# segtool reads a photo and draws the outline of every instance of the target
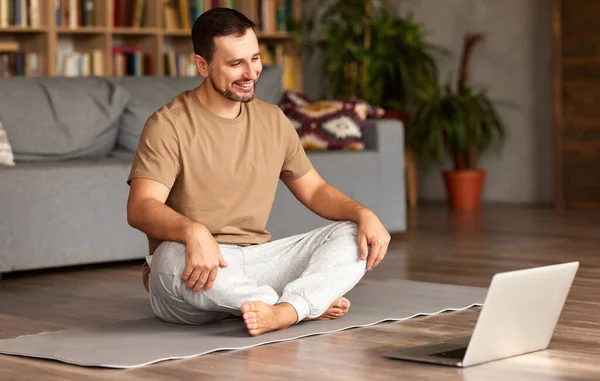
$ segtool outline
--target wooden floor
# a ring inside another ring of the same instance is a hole
[[[478,215],[457,215],[449,213],[443,206],[427,206],[411,217],[409,233],[394,236],[387,258],[377,270],[367,273],[364,282],[376,282],[388,279],[406,279],[487,287],[492,276],[497,272],[578,260],[581,266],[548,350],[481,365],[463,370],[438,366],[391,360],[381,357],[382,353],[396,346],[423,344],[441,339],[470,334],[478,314],[478,309],[373,326],[237,351],[221,352],[186,360],[164,362],[134,370],[119,370],[77,367],[56,362],[0,355],[0,380],[188,380],[277,380],[281,379],[396,380],[406,379],[417,380],[600,380],[600,212],[559,211],[487,205]],[[88,324],[145,317],[151,314],[139,276],[139,263],[5,276],[0,293],[0,339]]]

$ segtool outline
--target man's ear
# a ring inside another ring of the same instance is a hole
[[[208,77],[209,73],[208,63],[207,62],[204,58],[197,54],[195,54],[194,57],[195,64],[198,71],[200,75],[206,78]]]

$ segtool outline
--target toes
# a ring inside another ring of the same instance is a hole
[[[348,299],[342,298],[343,299],[341,303],[341,309],[345,312],[343,313],[348,312],[349,309],[351,304],[350,305],[350,301]]]
[[[257,329],[249,329],[248,332],[251,336],[258,336],[260,333],[261,332]]]
[[[342,309],[338,308],[331,308],[327,311],[320,317],[323,319],[335,319],[340,317],[344,315],[345,313],[346,312]]]
[[[244,314],[254,310],[254,307],[252,302],[247,302],[249,301],[242,303],[240,310],[241,310],[242,314]]]
[[[246,323],[246,326],[248,330],[255,330],[259,328],[258,323],[256,322],[252,322],[250,323]]]
[[[332,305],[332,307],[335,307],[348,310],[347,309],[350,307],[350,301],[344,297],[341,297],[335,301]]]
[[[341,299],[342,303],[342,307],[347,310],[348,309],[350,308],[350,301],[347,299],[343,297]]]
[[[259,328],[258,321],[256,314],[256,313],[252,312],[248,312],[243,314],[243,319],[247,329],[250,331],[251,330],[255,330]]]

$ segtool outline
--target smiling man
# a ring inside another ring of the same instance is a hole
[[[205,79],[197,88],[181,93],[150,116],[143,130],[128,180],[130,191],[127,210],[129,224],[148,235],[149,255],[143,269],[144,285],[149,292],[151,306],[158,317],[169,322],[184,324],[205,324],[233,316],[243,317],[249,334],[253,336],[274,330],[284,329],[306,320],[335,319],[347,313],[351,303],[342,296],[355,286],[366,272],[379,264],[386,254],[390,236],[375,214],[323,180],[312,166],[291,123],[277,106],[255,99],[255,87],[262,70],[258,41],[251,21],[236,10],[216,8],[201,15],[194,24],[192,34],[197,69]],[[329,225],[274,241],[265,229],[279,180],[283,181],[299,201],[316,214],[332,221]]]

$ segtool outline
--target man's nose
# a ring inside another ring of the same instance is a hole
[[[255,80],[259,77],[258,76],[255,69],[251,66],[247,68],[245,73],[244,74],[245,78],[251,80]]]

